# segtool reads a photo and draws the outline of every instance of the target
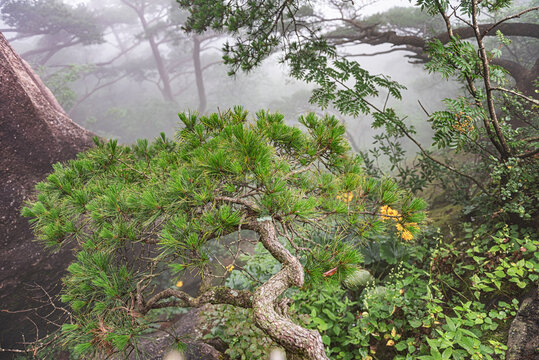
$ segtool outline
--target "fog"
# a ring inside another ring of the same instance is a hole
[[[252,114],[261,109],[283,113],[289,123],[294,123],[300,114],[310,112],[334,114],[347,124],[348,134],[356,150],[367,149],[372,146],[374,132],[370,126],[370,116],[346,117],[331,109],[321,109],[308,102],[313,85],[303,83],[288,76],[288,68],[280,62],[281,54],[276,53],[266,59],[260,67],[251,72],[228,76],[226,67],[221,61],[221,47],[228,39],[226,34],[185,35],[181,27],[187,15],[171,0],[129,2],[124,0],[86,1],[66,0],[66,25],[60,30],[50,26],[32,27],[27,18],[16,24],[9,22],[4,10],[2,28],[13,28],[6,35],[14,47],[37,71],[75,122],[105,138],[116,138],[125,143],[130,143],[139,138],[153,138],[163,131],[170,135],[179,127],[177,112],[198,111],[204,113],[223,111],[235,105],[241,105]],[[460,90],[457,83],[444,80],[425,71],[424,64],[414,64],[405,56],[411,54],[406,51],[396,51],[381,55],[352,57],[366,69],[376,74],[384,74],[406,86],[402,101],[390,99],[388,104],[418,128],[419,138],[427,144],[430,136],[425,114],[419,105],[419,100],[429,112],[441,108],[441,99],[455,95]],[[394,6],[410,6],[409,1],[358,2],[362,17],[385,11]],[[386,44],[374,46],[361,44],[339,49],[343,54],[354,55],[386,52],[392,48]],[[321,4],[316,10],[323,16],[332,17],[337,10]],[[33,18],[47,24],[46,13]],[[375,102],[384,103],[386,94],[382,94]],[[414,149],[410,144],[405,144],[406,149]],[[40,29],[57,31],[47,33]],[[92,38],[91,31],[97,34]]]

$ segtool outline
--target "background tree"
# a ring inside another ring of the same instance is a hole
[[[107,111],[113,106],[126,101],[115,96],[110,101],[104,93],[114,89],[120,92],[130,91],[132,97],[141,96],[133,90],[132,83],[148,83],[149,87],[142,85],[152,96],[166,103],[180,102],[186,91],[195,86],[199,99],[188,99],[199,103],[195,106],[201,113],[205,110],[207,99],[204,83],[204,72],[221,61],[209,51],[219,36],[215,34],[196,37],[186,35],[180,29],[185,17],[171,1],[130,1],[90,2],[84,6],[71,6],[58,1],[51,2],[11,0],[3,3],[0,8],[5,25],[4,32],[16,34],[10,39],[23,48],[23,56],[40,70],[41,75],[54,91],[62,104],[71,115],[85,125],[91,127],[91,121],[85,122],[86,118],[106,117],[113,118]],[[93,102],[104,104],[109,107],[98,106]],[[30,43],[33,47],[26,51]],[[89,110],[98,108],[102,111]],[[159,94],[153,95],[155,89]]]
[[[41,65],[45,64],[56,54],[63,49],[80,44],[84,45],[97,44],[104,42],[103,34],[104,28],[98,23],[96,14],[84,5],[71,6],[57,0],[48,1],[40,0],[5,0],[0,3],[0,12],[7,27],[0,30],[4,33],[15,33],[15,36],[7,39],[11,42],[31,38],[37,42],[37,47],[22,54],[23,58],[31,58]]]

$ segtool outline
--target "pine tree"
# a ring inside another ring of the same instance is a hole
[[[310,114],[298,119],[306,131],[286,125],[282,115],[259,111],[252,122],[240,107],[224,113],[201,117],[190,114],[179,114],[184,126],[173,141],[163,135],[151,143],[142,139],[131,147],[120,145],[113,140],[106,143],[96,139],[96,148],[80,154],[77,159],[65,164],[56,164],[53,173],[37,186],[38,198],[23,209],[24,215],[31,218],[36,235],[49,246],[60,246],[70,242],[78,243],[76,261],[70,265],[65,279],[62,299],[73,309],[71,323],[63,326],[63,337],[74,344],[78,353],[110,353],[127,350],[136,345],[138,337],[152,325],[147,315],[154,309],[169,307],[197,307],[207,303],[226,304],[253,309],[255,323],[292,356],[309,359],[327,359],[320,334],[297,325],[288,316],[279,297],[290,287],[300,288],[309,282],[340,281],[356,270],[361,259],[359,252],[343,238],[351,235],[364,238],[398,225],[405,240],[410,238],[424,217],[423,202],[410,196],[389,179],[375,180],[363,174],[360,158],[350,152],[343,125],[333,116],[320,117]],[[212,244],[233,232],[238,239],[231,247],[240,246],[242,230],[254,231],[267,251],[282,264],[281,269],[253,292],[233,289],[220,285],[220,279],[230,271],[234,263],[226,265],[212,251]],[[202,279],[198,296],[193,297],[174,286],[162,289],[157,281],[161,275],[170,272],[196,271]],[[318,234],[324,234],[324,241],[312,241]]]

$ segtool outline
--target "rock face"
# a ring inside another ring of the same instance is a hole
[[[30,298],[33,293],[28,290],[28,286],[37,284],[49,289],[57,283],[72,256],[67,249],[53,255],[32,240],[32,234],[26,219],[22,218],[19,213],[24,200],[31,195],[35,184],[42,179],[51,171],[53,163],[74,158],[77,153],[92,146],[92,133],[75,124],[62,109],[50,91],[42,82],[25,61],[18,56],[0,32],[0,305],[0,310],[16,311],[37,306]],[[3,311],[0,314],[0,346],[4,348],[20,347],[16,343],[22,341],[23,334],[28,342],[34,340],[36,333],[34,325],[26,319],[32,315],[28,312],[10,313]],[[44,335],[44,330],[40,329],[39,336]]]
[[[510,327],[508,337],[508,342],[507,360],[539,360],[539,287],[534,289],[526,296],[522,302],[518,312]]]

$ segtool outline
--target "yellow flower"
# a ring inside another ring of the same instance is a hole
[[[226,270],[229,272],[230,272],[234,269],[234,265],[233,264],[229,264],[231,265],[226,266]]]
[[[409,241],[413,239],[413,235],[410,231],[406,230],[404,231],[403,231],[401,235],[404,240]]]
[[[386,205],[387,206],[382,206],[380,209],[381,216],[382,220],[387,220],[391,218],[387,216],[388,214],[388,209],[390,209],[390,207]]]
[[[380,208],[380,212],[382,220],[386,220],[390,219],[399,220],[401,219],[401,217],[398,211],[386,205],[387,206],[383,206]]]
[[[182,287],[183,285],[183,281],[179,280],[181,281],[179,281],[176,283],[176,287]]]
[[[394,226],[396,226],[397,231],[401,232],[405,229],[404,228],[400,223],[398,223]]]
[[[352,192],[348,192],[341,195],[339,195],[335,198],[338,200],[343,200],[345,202],[351,202],[354,196]]]

